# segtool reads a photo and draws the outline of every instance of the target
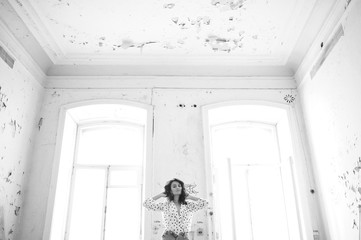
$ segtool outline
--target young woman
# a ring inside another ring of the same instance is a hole
[[[191,224],[193,213],[199,210],[206,208],[208,204],[206,200],[192,196],[191,196],[185,192],[184,184],[181,180],[174,178],[168,182],[164,187],[165,191],[153,197],[146,199],[142,206],[146,207],[149,210],[160,211],[162,212],[163,222],[166,228],[162,236],[162,240],[189,240],[188,233],[191,229]],[[155,202],[161,198],[167,198],[167,201],[163,202]]]

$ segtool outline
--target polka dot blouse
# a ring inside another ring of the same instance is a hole
[[[188,205],[181,204],[180,213],[179,215],[176,205],[173,201],[169,201],[156,203],[152,198],[148,198],[142,205],[149,210],[158,211],[162,212],[163,221],[166,227],[165,231],[172,231],[177,234],[184,232],[189,232],[191,229],[191,222],[193,215],[193,213],[199,210],[206,208],[208,204],[207,200],[200,199],[196,201],[186,201]]]

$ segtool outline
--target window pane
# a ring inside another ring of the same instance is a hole
[[[273,167],[256,167],[249,170],[249,184],[250,198],[252,222],[254,240],[274,239],[281,240],[288,240],[288,230],[282,186],[282,181],[279,168]]]
[[[233,166],[231,172],[232,170],[232,175],[233,195],[235,224],[235,228],[237,239],[248,240],[252,240],[252,229],[250,216],[250,205],[248,199],[249,199],[248,194],[247,181],[248,183],[247,176],[247,168],[238,166]]]
[[[216,196],[218,201],[219,211],[220,222],[220,226],[222,234],[222,239],[226,240],[229,239],[234,239],[233,228],[233,223],[232,225],[233,217],[233,211],[231,203],[231,190],[230,188],[231,184],[229,176],[228,168],[228,164],[222,164],[216,171],[217,176],[223,176],[218,178],[216,182],[217,191],[218,195]]]
[[[142,165],[144,146],[144,128],[142,127],[127,125],[109,125],[107,126],[102,126],[82,129],[78,152],[78,158],[77,160],[79,164],[122,165],[120,164],[133,165]]]
[[[92,121],[117,120],[133,122],[138,123],[144,125],[146,124],[147,114],[146,110],[138,107],[126,105],[116,104],[108,103],[110,104],[97,104],[78,107],[70,109],[69,112],[74,120],[79,123]]]
[[[136,186],[138,182],[138,172],[135,170],[110,170],[110,179],[109,183],[111,186],[115,185],[120,186],[125,185]]]
[[[105,231],[105,240],[117,240],[121,239],[132,240],[140,240],[140,213],[141,207],[140,198],[141,200],[140,191],[138,188],[109,188],[108,191],[107,213]]]
[[[223,161],[229,158],[234,163],[244,164],[257,163],[274,163],[279,162],[278,153],[278,149],[276,144],[274,132],[271,127],[264,127],[241,125],[232,124],[221,127],[213,128],[212,143],[214,147],[213,152],[213,156],[215,159]]]
[[[103,211],[104,191],[106,171],[101,169],[76,169],[74,186],[73,199],[71,213],[70,225],[69,240],[77,240],[81,239],[94,240],[98,240],[101,238],[102,218]]]

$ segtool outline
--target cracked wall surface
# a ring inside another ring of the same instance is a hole
[[[16,235],[19,230],[19,224],[23,209],[24,201],[24,194],[26,191],[26,181],[29,174],[29,166],[31,163],[31,155],[33,148],[37,113],[39,109],[42,96],[43,89],[38,83],[24,68],[19,62],[15,62],[13,70],[0,58],[0,240],[11,240],[16,239]]]
[[[357,1],[343,21],[344,35],[334,47],[313,79],[306,79],[304,84],[299,88],[300,100],[302,104],[309,143],[311,147],[311,157],[314,163],[314,170],[317,183],[316,193],[320,198],[320,205],[323,215],[323,221],[326,227],[326,239],[334,240],[339,239],[358,239],[360,225],[359,220],[359,205],[361,205],[361,173],[360,169],[361,159],[361,97],[360,93],[361,87],[361,73],[359,65],[361,58],[361,49],[360,45],[361,37],[361,2]]]
[[[213,103],[238,100],[262,100],[294,105],[288,98],[293,97],[297,100],[297,94],[295,90],[287,89],[277,90],[223,89],[174,89],[146,88],[142,89],[47,89],[37,125],[38,138],[34,150],[34,160],[32,164],[32,171],[29,183],[29,194],[26,200],[27,204],[24,215],[20,239],[40,239],[44,230],[47,205],[54,155],[60,107],[65,104],[88,100],[105,99],[114,99],[132,101],[145,104],[154,105],[154,120],[153,153],[154,183],[151,191],[154,195],[161,191],[167,181],[175,177],[184,180],[189,190],[197,196],[205,198],[209,198],[206,194],[204,151],[201,107]],[[202,210],[194,216],[191,235],[197,240],[210,239],[207,220],[207,210]],[[146,224],[153,229],[148,239],[159,239],[164,228],[161,222],[161,214],[152,212],[152,221]]]

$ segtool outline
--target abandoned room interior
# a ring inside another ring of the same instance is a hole
[[[187,236],[191,240],[360,240],[361,179],[361,0],[136,0],[130,1],[108,0],[0,0],[0,240],[160,240],[165,229],[161,212],[147,211],[143,204],[146,199],[163,192],[166,182],[174,178],[184,181],[184,190],[192,196],[206,200],[208,205],[194,214]]]

